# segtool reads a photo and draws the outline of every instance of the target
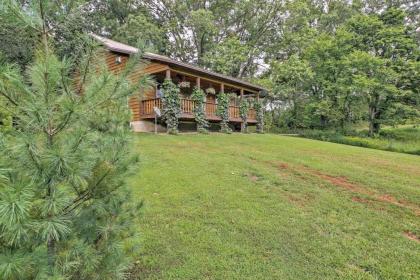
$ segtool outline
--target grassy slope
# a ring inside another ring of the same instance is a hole
[[[216,135],[207,136],[189,135],[176,136],[158,135],[136,135],[136,147],[143,160],[138,173],[131,180],[136,197],[146,200],[141,223],[138,225],[144,247],[135,274],[142,279],[389,279],[414,279],[420,275],[420,242],[405,237],[404,232],[409,231],[420,237],[419,205],[420,199],[420,157],[299,138],[270,135]]]

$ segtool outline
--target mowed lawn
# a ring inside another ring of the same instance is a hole
[[[138,225],[142,247],[132,279],[420,279],[420,157],[416,156],[324,142],[307,139],[274,135],[239,134],[183,135],[176,136],[144,134],[136,134],[134,150],[140,154],[141,162],[136,173],[130,180],[136,198],[145,202]]]

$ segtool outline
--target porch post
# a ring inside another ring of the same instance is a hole
[[[240,100],[244,99],[243,98],[244,90],[242,87],[240,90]]]
[[[256,96],[256,100],[259,101],[259,96],[260,92],[257,92]]]
[[[166,72],[166,79],[172,80],[171,79],[171,73],[170,69],[167,69]]]
[[[201,81],[200,77],[197,77],[196,80],[196,84],[197,88],[200,88],[200,81]]]
[[[220,92],[223,93],[224,93],[224,83],[221,84],[221,88]]]

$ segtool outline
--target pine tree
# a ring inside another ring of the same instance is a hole
[[[127,78],[133,68],[139,64],[140,53],[128,63],[126,69],[117,75],[110,72],[100,60],[94,44],[90,44],[77,69],[70,61],[57,59],[48,41],[48,31],[43,19],[43,4],[41,0],[38,11],[41,16],[41,25],[33,28],[40,31],[41,45],[36,51],[35,59],[25,76],[14,66],[2,65],[0,69],[0,99],[9,104],[9,109],[15,118],[14,129],[0,140],[0,279],[123,279],[131,263],[129,251],[133,249],[135,232],[132,226],[142,203],[133,202],[125,179],[136,160],[130,153],[129,113],[126,103],[129,96],[144,88],[146,79],[142,79],[138,84],[130,83]]]

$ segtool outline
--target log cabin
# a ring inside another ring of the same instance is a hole
[[[265,90],[264,88],[240,79],[228,76],[204,69],[195,65],[178,61],[165,56],[146,52],[142,57],[146,62],[146,66],[137,73],[133,73],[130,79],[137,79],[145,73],[149,75],[154,79],[155,83],[154,87],[150,90],[143,94],[141,98],[130,98],[128,104],[132,112],[131,127],[136,132],[149,132],[153,131],[157,128],[158,131],[165,131],[164,123],[159,120],[157,126],[155,124],[155,108],[162,109],[162,104],[161,97],[164,93],[160,87],[165,79],[170,79],[176,84],[182,84],[186,87],[180,87],[181,93],[181,105],[180,130],[195,130],[195,124],[193,110],[194,103],[190,97],[195,86],[200,87],[206,93],[205,106],[206,117],[209,121],[211,130],[216,130],[221,119],[216,115],[217,101],[218,93],[223,92],[233,93],[229,106],[230,126],[237,131],[240,127],[242,120],[239,113],[239,103],[242,98],[253,98],[258,99],[262,97]],[[123,69],[130,56],[138,52],[137,48],[96,35],[91,35],[105,48],[105,61],[110,70],[117,73]],[[248,115],[248,125],[256,125],[256,113],[254,109],[250,109]]]

